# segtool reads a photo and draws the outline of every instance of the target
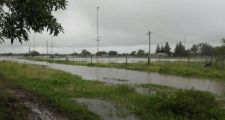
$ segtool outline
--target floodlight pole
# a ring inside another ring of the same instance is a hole
[[[98,5],[97,7],[97,39],[96,37],[97,45],[96,58],[96,63],[98,63],[99,62],[97,53],[99,52],[99,43],[100,39],[98,38],[100,38],[99,33],[99,11],[100,7]]]
[[[98,38],[100,38],[99,33],[99,11],[100,7],[98,5],[97,10],[97,41],[96,39],[97,43],[97,52],[96,53],[100,52],[99,51],[99,43],[100,39]]]
[[[53,35],[51,35],[51,53],[53,56]]]
[[[48,57],[48,39],[46,42],[46,54]]]

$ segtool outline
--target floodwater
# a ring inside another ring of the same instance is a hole
[[[97,63],[95,62],[102,63],[127,63],[125,62],[130,63],[147,63],[148,59],[147,57],[143,58],[129,57],[125,58],[127,57],[101,57],[97,58],[85,57],[71,57],[73,56],[69,57],[68,60],[73,61],[84,62],[89,63],[93,62],[91,63]],[[174,62],[178,61],[182,62],[186,62],[191,61],[189,62],[205,61],[205,58],[190,58],[192,59],[184,58],[152,58],[151,61],[161,61]],[[53,59],[56,60],[61,60],[63,61],[67,60],[67,58],[65,57],[57,57]]]
[[[130,85],[141,84],[155,84],[167,86],[176,88],[187,89],[193,89],[197,90],[206,91],[220,95],[225,95],[225,82],[221,80],[207,79],[190,78],[177,76],[173,75],[168,75],[151,72],[143,72],[131,70],[118,69],[110,68],[90,67],[84,66],[66,65],[62,64],[53,64],[45,62],[38,62],[26,60],[18,59],[10,59],[20,63],[33,64],[40,65],[44,65],[54,69],[60,70],[81,76],[83,79],[88,80],[97,80],[105,82],[111,84],[126,84]]]
[[[129,111],[124,108],[121,108],[121,106],[117,106],[113,104],[110,102],[102,100],[96,99],[78,98],[80,99],[74,99],[77,103],[81,104],[81,105],[99,116],[100,116],[101,119],[106,120],[139,120],[136,116],[131,113],[127,112]]]

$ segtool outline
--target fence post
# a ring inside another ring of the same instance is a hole
[[[92,54],[91,56],[91,65],[92,63]]]
[[[108,56],[109,58],[109,64],[110,62],[110,56]]]
[[[128,55],[126,55],[126,64],[128,64]]]

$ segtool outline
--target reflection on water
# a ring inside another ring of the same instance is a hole
[[[130,85],[137,84],[147,84],[147,83],[163,85],[171,87],[186,89],[193,89],[191,88],[198,90],[207,91],[218,94],[223,95],[225,95],[225,82],[220,80],[202,79],[190,78],[182,77],[171,75],[166,75],[157,73],[147,72],[141,72],[132,70],[128,70],[109,68],[90,67],[82,66],[67,65],[59,64],[52,64],[45,62],[37,62],[26,60],[16,59],[18,60],[14,59],[12,60],[22,63],[41,65],[45,65],[49,67],[50,68],[56,69],[64,71],[81,76],[83,79],[90,80],[97,80],[112,84],[132,84]]]

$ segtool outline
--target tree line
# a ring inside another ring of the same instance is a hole
[[[171,48],[168,42],[165,43],[165,45],[161,45],[160,47],[159,43],[156,48],[156,52],[154,53],[158,54],[162,53],[168,55],[168,56],[179,57],[197,56],[217,56],[221,55],[224,56],[225,54],[225,39],[222,40],[222,45],[220,46],[214,47],[208,43],[203,43],[193,44],[191,48],[190,49],[186,49],[186,48],[181,41],[177,43],[173,52],[172,53]]]

